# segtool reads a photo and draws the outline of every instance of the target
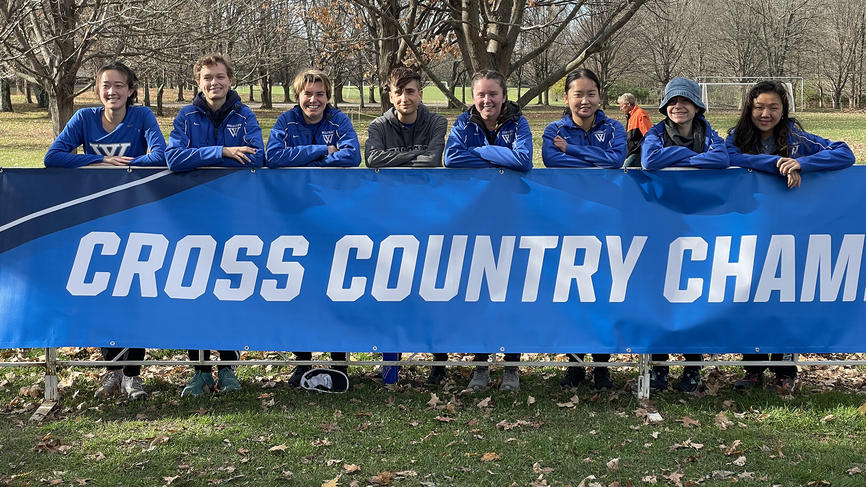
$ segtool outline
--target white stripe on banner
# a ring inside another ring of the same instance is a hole
[[[24,216],[7,224],[0,226],[0,233],[28,221],[42,216],[48,214],[111,194],[118,192],[153,181],[169,174],[171,174],[171,170],[164,170],[157,173],[139,180],[114,187],[56,205]]]

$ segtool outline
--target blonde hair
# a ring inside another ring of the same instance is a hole
[[[327,74],[320,70],[313,68],[308,68],[298,73],[294,79],[292,86],[296,97],[301,93],[308,84],[314,84],[318,82],[322,83],[326,93],[327,98],[330,100],[332,87],[331,82]]]
[[[228,57],[220,53],[210,53],[202,56],[197,60],[194,66],[194,73],[195,81],[198,82],[202,68],[205,66],[213,66],[221,63],[225,66],[228,78],[233,80],[233,69],[229,60]]]

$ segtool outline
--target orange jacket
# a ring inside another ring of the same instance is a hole
[[[627,116],[627,156],[634,154],[640,154],[641,143],[646,132],[652,127],[652,123],[646,111],[636,105]]]

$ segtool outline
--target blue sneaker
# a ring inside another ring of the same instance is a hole
[[[183,390],[180,397],[196,396],[200,396],[212,390],[214,385],[214,380],[210,372],[203,372],[197,370],[193,377]]]
[[[218,377],[217,386],[220,393],[226,393],[239,390],[241,389],[241,385],[234,372],[231,368],[223,368],[218,371]]]

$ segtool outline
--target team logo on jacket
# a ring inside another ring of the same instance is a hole
[[[99,144],[97,143],[90,143],[90,147],[96,154],[106,156],[124,156],[132,143]]]
[[[605,136],[604,132],[596,132],[594,135],[595,139],[599,142],[604,142]]]
[[[228,126],[227,124],[227,129],[231,135],[233,137],[237,137],[238,134],[241,127],[241,124],[229,124]]]
[[[506,143],[511,144],[515,139],[515,131],[510,131],[506,132],[502,132],[501,135],[502,138]]]
[[[322,137],[326,145],[332,145],[332,144],[334,137],[334,131],[330,131],[328,132],[324,132],[322,133]]]

